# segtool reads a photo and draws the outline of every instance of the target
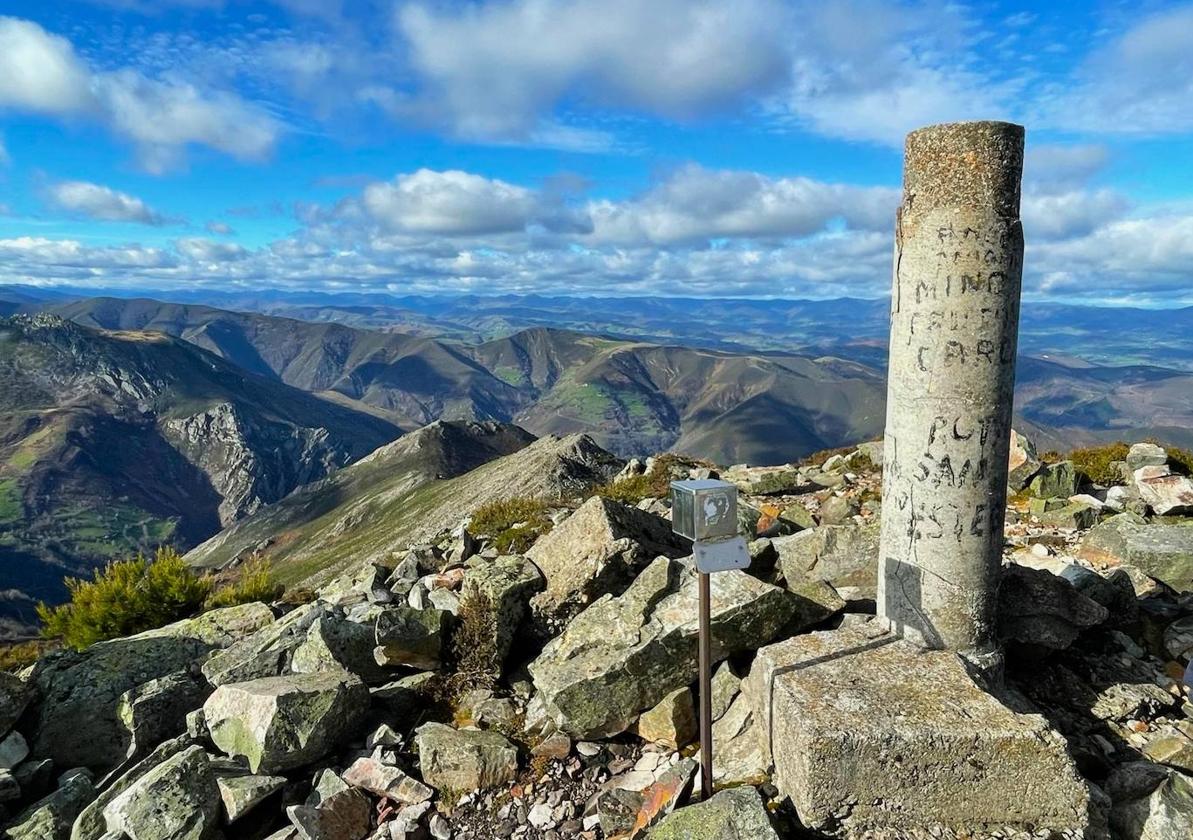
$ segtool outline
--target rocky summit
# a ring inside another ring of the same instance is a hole
[[[622,463],[585,437],[535,439],[512,426],[437,423],[252,516],[191,558],[229,564],[272,523],[285,528],[259,541],[259,552],[293,559],[305,582],[275,602],[220,608],[147,632],[44,655],[18,674],[0,674],[0,814],[14,840],[493,840],[766,840],[784,838],[1065,838],[1163,840],[1193,837],[1193,704],[1186,674],[1193,659],[1193,524],[1180,505],[1186,454],[1147,443],[1108,467],[1081,453],[1059,460],[1015,434],[997,614],[1005,661],[1001,674],[975,673],[955,653],[923,650],[896,636],[875,613],[878,536],[882,507],[882,448],[870,443],[779,467],[717,466],[670,455]],[[750,567],[711,577],[713,797],[700,797],[697,712],[697,578],[687,545],[672,535],[667,487],[672,479],[724,476],[740,489],[739,527],[749,537]],[[414,514],[387,527],[384,499],[403,501]],[[309,565],[327,549],[342,552],[329,567]]]

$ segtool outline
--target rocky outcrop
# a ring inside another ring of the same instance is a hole
[[[207,755],[202,747],[195,745],[171,756],[128,787],[105,807],[103,814],[109,831],[125,835],[132,840],[207,840],[220,834],[220,793]]]
[[[878,552],[880,523],[876,520],[864,524],[828,525],[773,539],[772,543],[778,554],[778,565],[788,586],[793,588],[810,581],[830,582],[837,590],[850,590],[859,597],[872,599],[876,597]]]
[[[575,618],[560,636],[551,641],[529,668],[545,715],[566,733],[579,738],[606,737],[627,730],[640,713],[660,702],[666,694],[693,681],[696,675],[696,576],[689,564],[660,557],[644,570],[622,596],[604,596]],[[796,614],[795,595],[734,570],[711,577],[713,656],[718,661],[736,651],[755,648],[774,638]]]
[[[1010,565],[1004,569],[999,591],[998,611],[999,633],[1004,640],[1021,644],[1059,650],[1069,647],[1083,631],[1100,624],[1109,617],[1108,609],[1085,595],[1067,580],[1048,571]]]
[[[203,706],[204,717],[213,742],[227,754],[244,757],[253,773],[273,773],[309,764],[331,752],[359,723],[367,709],[368,690],[359,679],[351,675],[323,672],[314,674],[268,677],[244,683],[227,684],[218,688]]]
[[[65,652],[48,657],[36,666],[30,680],[40,698],[31,711],[34,716],[33,755],[39,758],[52,758],[59,767],[85,766],[105,770],[125,760],[134,741],[130,723],[136,725],[135,717],[126,722],[121,713],[129,701],[125,694],[158,679],[190,670],[208,653],[228,646],[274,621],[272,612],[261,603],[215,611],[156,630],[94,645],[83,653]]]
[[[1093,528],[1084,537],[1078,550],[1079,556],[1095,563],[1112,565],[1127,564],[1179,591],[1193,591],[1193,527],[1177,524],[1149,523],[1137,514],[1123,513],[1112,517]]]
[[[644,566],[659,555],[678,557],[689,551],[672,532],[669,523],[657,516],[596,495],[586,502],[560,525],[538,540],[526,556],[541,570],[546,582],[545,591],[535,599],[535,610],[554,616],[570,605],[581,608],[604,594],[616,594],[624,590]]]

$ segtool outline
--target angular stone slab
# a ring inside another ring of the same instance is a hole
[[[756,789],[746,786],[723,791],[711,797],[708,801],[692,805],[674,812],[649,831],[646,840],[778,840],[779,836],[772,826],[764,804]]]
[[[147,773],[110,802],[103,811],[109,831],[126,835],[134,840],[206,840],[218,836],[220,819],[220,796],[215,777],[207,756],[202,747],[196,745],[179,752]]]
[[[774,539],[772,543],[779,556],[778,563],[789,588],[795,589],[801,584],[814,581],[828,582],[838,589],[848,587],[855,588],[861,597],[875,598],[877,590],[877,571],[879,552],[880,523],[876,520],[867,524],[829,525],[803,531],[793,535]]]
[[[1148,523],[1141,517],[1132,513],[1124,513],[1112,517],[1093,528],[1084,538],[1079,549],[1079,556],[1095,564],[1112,566],[1126,563],[1179,591],[1193,591],[1193,525]]]
[[[562,634],[551,641],[529,667],[544,713],[564,732],[580,740],[607,737],[626,731],[640,713],[659,703],[667,694],[694,681],[697,675],[697,644],[698,632],[697,577],[689,563],[660,557],[644,570],[624,594],[616,598],[605,596],[576,617]],[[711,624],[713,661],[717,663],[736,651],[751,650],[777,637],[796,616],[800,597],[735,570],[711,575]]]
[[[205,703],[204,712],[212,741],[229,756],[245,756],[253,773],[274,773],[302,766],[317,760],[340,747],[367,711],[370,695],[363,683],[351,675],[321,672],[268,678],[220,686]]]
[[[955,653],[923,650],[869,626],[799,636],[760,650],[744,690],[753,700],[765,748],[774,764],[776,786],[791,798],[803,822],[810,827],[861,836],[868,831],[966,832],[984,834],[1004,827],[1084,831],[1089,822],[1089,793],[1066,751],[1064,741],[1038,716],[1015,713],[976,685]]]
[[[517,771],[517,749],[505,738],[497,732],[470,729],[458,730],[443,724],[430,722],[417,729],[416,739],[422,776],[426,783],[435,788],[463,791],[492,788],[513,780]]]

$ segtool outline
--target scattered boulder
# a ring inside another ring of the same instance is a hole
[[[740,693],[724,715],[715,722],[713,728],[713,742],[715,746],[714,767],[714,782],[719,788],[742,784],[761,784],[769,778],[769,760],[764,753],[763,737],[757,726],[757,717],[754,713],[754,699]]]
[[[71,771],[61,779],[57,790],[30,806],[7,825],[5,837],[9,840],[56,840],[67,835],[73,822],[84,807],[95,795],[92,779],[87,772]]]
[[[379,797],[388,798],[406,805],[416,804],[427,801],[434,795],[434,790],[406,773],[396,766],[389,765],[374,757],[363,757],[358,759],[343,772],[342,780],[352,786],[364,789]]]
[[[697,725],[695,705],[693,694],[689,687],[683,687],[668,694],[653,708],[645,712],[639,717],[636,727],[637,734],[646,741],[663,745],[671,749],[677,749],[691,743],[697,736]]]
[[[1164,448],[1156,444],[1147,442],[1132,444],[1125,459],[1126,466],[1132,473],[1142,468],[1151,466],[1160,467],[1166,466],[1168,462],[1168,455]]]
[[[860,512],[860,507],[856,501],[845,496],[831,495],[820,504],[819,515],[820,523],[824,525],[843,525],[851,521],[853,517]]]
[[[659,703],[668,693],[691,683],[696,677],[697,615],[697,578],[690,564],[660,557],[647,567],[621,597],[604,596],[575,618],[561,635],[552,640],[529,667],[542,713],[570,736],[586,739],[610,736],[627,730],[641,712]],[[737,570],[711,576],[711,624],[714,663],[739,650],[753,649],[775,637],[793,619],[797,606],[796,596]]]
[[[24,737],[17,731],[12,731],[0,741],[0,769],[11,770],[24,761],[29,754],[29,747]]]
[[[566,611],[568,607],[582,606],[607,593],[617,594],[629,584],[640,569],[658,555],[678,557],[691,551],[672,533],[670,523],[660,517],[596,495],[587,501],[562,523],[540,539],[527,553],[527,557],[541,570],[545,580],[545,591],[534,599],[535,610],[550,617]]]
[[[372,806],[367,796],[358,790],[348,789],[333,794],[315,805],[294,805],[287,808],[287,814],[301,840],[360,840],[368,835],[372,826]]]
[[[14,674],[0,671],[0,739],[8,734],[29,705],[33,698],[33,690],[27,682]]]
[[[273,677],[220,686],[203,706],[212,741],[226,754],[246,757],[252,772],[269,774],[302,766],[317,760],[335,749],[362,719],[367,710],[369,694],[363,683],[349,675],[322,672],[314,674]]]
[[[221,800],[215,777],[206,753],[197,744],[175,754],[144,775],[112,800],[103,810],[108,831],[122,833],[132,840],[206,840],[219,834]]]
[[[728,662],[723,662],[715,671],[711,680],[711,714],[714,721],[719,720],[728,710],[731,704],[740,692],[741,681],[734,673]]]
[[[1043,465],[1029,484],[1031,494],[1040,498],[1047,498],[1058,497],[1066,499],[1077,492],[1077,474],[1072,461],[1062,461],[1057,463]]]
[[[471,593],[480,593],[493,611],[496,623],[496,651],[499,661],[504,662],[509,653],[516,633],[527,613],[530,599],[545,587],[545,579],[537,567],[521,556],[500,556],[492,559],[480,557],[470,561],[464,575],[462,590],[465,602]]]
[[[1037,715],[1017,714],[974,683],[960,658],[950,652],[921,650],[872,624],[800,636],[760,649],[746,682],[779,790],[791,798],[804,824],[813,829],[831,827],[854,835],[903,831],[981,834],[994,827],[1081,832],[1089,827],[1089,791],[1070,760],[1064,740]]]
[[[129,733],[128,757],[133,758],[146,754],[163,741],[184,732],[187,713],[201,705],[213,689],[196,669],[181,671],[148,681],[122,694],[118,701],[118,714]]]
[[[1134,797],[1115,797],[1113,788],[1110,792],[1114,800],[1110,818],[1110,825],[1116,837],[1133,838],[1140,840],[1171,840],[1193,836],[1193,778],[1180,772],[1159,768],[1159,782],[1147,788]]]
[[[241,682],[272,676],[277,676],[288,672],[294,651],[306,641],[308,631],[312,624],[328,611],[328,605],[321,601],[314,601],[297,608],[276,621],[272,622],[210,657],[203,665],[202,672],[212,685],[217,687],[226,683]]]
[[[318,616],[307,631],[305,639],[293,652],[289,669],[294,673],[312,673],[329,670],[354,674],[368,685],[381,685],[392,678],[392,673],[376,661],[374,654],[376,643],[375,621],[357,621],[348,619],[341,611],[329,611]]]
[[[1114,565],[1128,564],[1178,591],[1193,591],[1193,527],[1174,524],[1149,523],[1136,514],[1124,513],[1113,516],[1091,529],[1082,540],[1079,549],[1079,556],[1097,565]]]
[[[1013,493],[1021,492],[1026,487],[1042,466],[1042,462],[1038,459],[1036,448],[1031,440],[1012,429],[1010,439],[1008,485]]]
[[[374,657],[377,663],[384,666],[405,666],[431,671],[439,667],[444,651],[452,614],[435,608],[417,609],[401,606],[385,608],[376,618]]]
[[[517,750],[506,738],[496,732],[471,729],[458,729],[439,723],[426,723],[417,730],[416,740],[422,777],[426,783],[436,788],[463,791],[492,788],[512,781],[517,772]]]
[[[287,783],[285,777],[256,775],[218,775],[216,780],[227,823],[233,823],[278,791]]]
[[[746,786],[721,791],[707,801],[687,806],[667,816],[647,833],[648,840],[779,840],[757,789]]]
[[[813,489],[813,485],[798,468],[784,466],[766,467],[733,466],[722,475],[723,479],[732,483],[744,494],[754,496],[779,495],[797,495]]]
[[[779,556],[778,565],[790,589],[808,581],[826,581],[839,590],[846,587],[854,589],[863,597],[874,599],[877,593],[877,570],[879,549],[880,523],[876,520],[870,522],[823,526],[771,540]]]
[[[1193,514],[1193,480],[1186,476],[1173,473],[1167,466],[1144,466],[1133,473],[1134,483],[1142,500],[1159,516]]]
[[[1045,526],[1073,530],[1082,530],[1090,528],[1097,522],[1101,507],[1078,501],[1069,501],[1052,509],[1039,512],[1032,511],[1041,524]]]
[[[1056,650],[1067,649],[1085,629],[1102,624],[1110,614],[1107,608],[1083,594],[1066,579],[1047,571],[1013,564],[1004,568],[998,595],[998,618],[1000,635],[1004,640]]]
[[[120,716],[121,698],[126,692],[155,679],[186,670],[210,652],[232,644],[275,621],[272,612],[263,604],[256,603],[216,610],[145,633],[95,644],[82,653],[64,651],[43,658],[34,668],[31,680],[41,700],[34,707],[32,752],[35,758],[52,758],[59,767],[85,766],[105,770],[126,759],[133,736]]]

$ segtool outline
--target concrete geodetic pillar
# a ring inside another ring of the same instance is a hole
[[[1024,128],[1000,121],[933,125],[911,133],[906,140],[903,202],[898,212],[892,293],[878,611],[902,636],[927,648],[956,650],[981,667],[995,668],[1001,659],[995,632],[995,610],[1002,549],[1024,240],[1019,215]]]

